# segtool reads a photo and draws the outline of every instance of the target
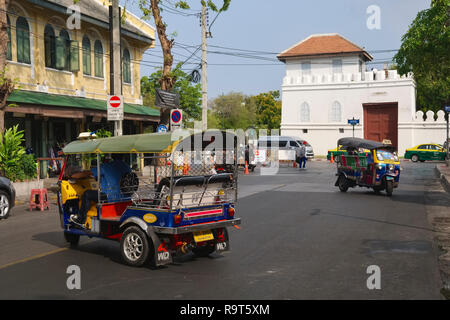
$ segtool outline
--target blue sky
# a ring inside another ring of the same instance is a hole
[[[229,10],[220,14],[211,29],[213,38],[208,38],[208,45],[273,53],[281,52],[312,34],[325,33],[338,33],[370,52],[376,60],[390,60],[396,52],[378,53],[371,53],[374,50],[394,50],[400,47],[402,37],[419,11],[429,7],[431,0],[281,0],[274,1],[261,0],[232,0]],[[264,60],[230,56],[210,52],[208,56],[208,99],[233,91],[251,95],[272,90],[279,90],[285,70],[283,64],[276,61],[276,54],[261,54]],[[199,19],[194,15],[185,16],[164,10],[163,15],[164,22],[168,25],[168,33],[176,32],[174,54],[176,60],[185,61],[201,43],[201,32]],[[158,39],[156,47],[146,52],[141,69],[141,76],[152,74],[155,64],[162,64],[161,50]],[[377,5],[380,9],[381,25],[379,30],[369,30],[366,24],[369,17],[365,10],[371,5]],[[127,0],[127,8],[135,14],[141,16],[137,0]],[[209,46],[210,51],[234,53],[238,52],[255,56],[255,53],[220,48]],[[190,0],[191,10],[181,12],[195,14],[201,9],[199,0]],[[193,70],[201,60],[195,57],[189,60],[184,66],[185,71]],[[215,18],[216,13],[210,12],[209,19],[210,23]],[[197,51],[197,56],[201,58],[201,51]],[[120,0],[121,5],[126,0]],[[168,0],[172,3],[177,0]],[[219,4],[220,0],[215,1]]]

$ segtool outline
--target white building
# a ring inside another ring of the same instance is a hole
[[[309,142],[313,147],[316,155],[326,155],[328,150],[336,147],[336,142],[340,137],[352,136],[352,126],[348,124],[348,119],[359,119],[361,124],[355,127],[354,136],[379,141],[389,139],[398,149],[399,154],[403,155],[406,148],[428,142],[443,143],[446,135],[444,113],[438,113],[438,120],[434,120],[434,113],[427,113],[427,121],[423,121],[423,113],[416,113],[415,83],[412,75],[399,77],[396,70],[366,71],[366,63],[374,59],[366,51],[338,34],[326,34],[322,35],[313,35],[279,54],[277,58],[286,64],[286,72],[282,85],[282,110],[281,135],[301,137]]]

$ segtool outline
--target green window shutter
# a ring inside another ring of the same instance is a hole
[[[94,45],[94,60],[95,76],[99,77],[103,77],[103,48],[100,41],[98,40],[97,40]]]
[[[27,20],[22,17],[18,17],[16,24],[16,31],[17,53],[17,61],[23,63],[30,64],[30,47],[29,28]]]
[[[131,74],[130,59],[130,55],[128,50],[126,48],[123,53],[123,81],[126,83],[131,83]]]
[[[7,60],[12,60],[12,56],[11,41],[11,35],[10,20],[8,15],[7,17],[7,22],[8,26],[7,30],[8,34],[8,40],[7,53],[7,57],[6,55]]]
[[[84,37],[83,40],[82,47],[83,67],[83,74],[87,75],[91,75],[91,49],[90,40],[86,37]]]
[[[66,39],[60,37],[56,37],[55,40],[56,61],[56,63],[55,68],[61,70],[65,69],[66,65],[66,61],[67,57],[66,52]]]
[[[76,72],[80,70],[79,55],[79,44],[77,41],[73,40],[71,41],[70,42],[70,71],[72,72]]]

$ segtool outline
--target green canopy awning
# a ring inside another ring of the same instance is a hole
[[[71,108],[89,109],[107,112],[107,105],[106,100],[101,100],[81,97],[75,96],[52,94],[47,93],[22,90],[14,90],[7,100],[8,103],[42,105]],[[124,113],[146,116],[159,117],[160,115],[160,110],[158,109],[136,104],[124,103]]]
[[[66,154],[105,153],[171,153],[178,147],[187,150],[192,150],[196,147],[203,149],[213,141],[211,137],[222,137],[217,140],[216,150],[220,149],[225,150],[233,150],[236,144],[236,135],[230,132],[225,132],[217,130],[209,130],[205,132],[199,132],[194,134],[193,130],[186,129],[175,133],[153,133],[133,135],[118,136],[114,137],[95,139],[74,141],[68,144],[62,151]],[[200,141],[200,143],[197,147],[195,140]]]
[[[170,133],[148,133],[150,134],[127,135],[114,137],[89,140],[80,140],[69,143],[62,151],[66,154],[93,153],[151,153],[166,152],[170,153],[179,141],[179,140],[174,141],[171,139],[181,139]]]

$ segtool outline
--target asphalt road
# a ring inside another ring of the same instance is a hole
[[[222,255],[213,255],[208,258],[194,258],[188,255],[167,266],[158,269],[128,267],[121,263],[118,242],[94,239],[81,239],[78,249],[69,249],[64,242],[55,205],[47,212],[27,212],[25,206],[15,208],[9,219],[0,221],[0,299],[270,299],[442,299],[440,294],[441,282],[437,261],[438,250],[433,242],[433,234],[427,219],[430,207],[427,199],[433,199],[434,208],[450,208],[450,196],[437,188],[432,163],[402,163],[403,169],[400,185],[392,197],[374,194],[371,190],[359,188],[341,194],[335,186],[334,167],[326,162],[310,162],[306,171],[283,166],[276,176],[262,176],[257,173],[240,177],[239,199],[236,216],[243,218],[240,230],[229,228],[232,250]],[[66,285],[68,277],[67,268],[72,265],[80,266],[81,273],[81,289],[69,290]],[[373,265],[379,266],[381,289],[367,289],[367,268]]]

